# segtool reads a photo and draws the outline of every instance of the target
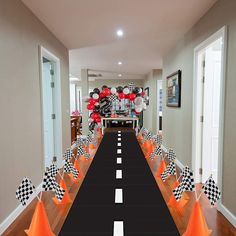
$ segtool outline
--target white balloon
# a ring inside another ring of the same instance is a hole
[[[137,107],[138,106],[142,105],[143,101],[143,98],[141,97],[136,97],[134,101],[134,103]]]
[[[92,95],[93,99],[99,99],[99,95],[96,93],[95,93]]]
[[[145,111],[147,107],[146,103],[143,103],[143,108]]]
[[[139,88],[139,93],[142,93],[143,89],[142,91],[142,88]]]
[[[139,113],[142,111],[142,107],[138,106],[136,108],[135,106],[135,111]]]
[[[99,104],[99,102],[97,102],[93,105],[98,106]]]
[[[111,89],[111,93],[114,94],[116,94],[117,90],[115,87],[112,87]]]
[[[126,95],[130,93],[130,92],[129,88],[124,88],[123,91],[124,94]]]

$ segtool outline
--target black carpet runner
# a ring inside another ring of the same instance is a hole
[[[133,132],[122,132],[119,138],[117,132],[113,132],[105,134],[103,139],[78,193],[68,215],[59,235],[62,236],[96,236],[100,235],[105,236],[127,236],[131,235],[136,236],[149,236],[153,235],[168,236],[178,236],[179,234],[177,229],[149,167],[145,159],[142,151]],[[122,189],[123,197],[123,203],[115,203],[115,189]],[[123,226],[123,234],[121,233],[122,229],[115,226],[115,233],[114,230],[114,221],[122,222]],[[122,179],[117,179],[116,170],[122,170]],[[121,149],[121,154],[117,154],[117,149]],[[119,141],[122,146],[117,146]],[[116,162],[120,162],[121,157],[122,164]],[[121,137],[121,141],[117,140]]]

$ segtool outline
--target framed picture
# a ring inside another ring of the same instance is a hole
[[[179,69],[178,71],[172,74],[167,77],[167,93],[166,91],[167,97],[167,106],[170,107],[180,107],[181,105],[181,72]]]
[[[146,87],[144,90],[145,93],[148,98],[147,103],[148,106],[149,104],[149,87]]]

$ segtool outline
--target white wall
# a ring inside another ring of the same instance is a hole
[[[15,192],[19,184],[24,176],[28,176],[36,186],[42,181],[43,167],[43,148],[42,144],[40,84],[39,69],[40,62],[39,57],[39,45],[41,45],[53,53],[60,59],[61,65],[62,120],[63,150],[70,145],[69,100],[69,81],[68,83],[69,68],[68,51],[47,29],[23,4],[20,0],[0,0],[0,7],[0,106],[1,110],[0,121],[0,143],[1,157],[0,171],[1,175],[0,182],[0,224],[19,204],[15,197]]]

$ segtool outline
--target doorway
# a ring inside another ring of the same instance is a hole
[[[61,165],[62,159],[62,136],[61,132],[62,128],[61,121],[61,105],[60,72],[60,62],[58,58],[43,47],[40,47],[41,75],[41,93],[42,115],[42,126],[43,142],[44,164],[44,170],[52,164],[52,161],[57,161],[57,165]]]
[[[162,133],[162,115],[163,99],[163,95],[162,84],[162,80],[157,80],[157,127],[158,133]]]
[[[222,174],[221,175],[222,161],[223,131],[224,105],[224,79],[225,57],[225,49],[226,45],[225,34],[226,29],[224,27],[198,46],[194,51],[194,88],[193,111],[193,168],[195,175],[196,182],[203,183],[212,175],[213,179],[221,186]]]

